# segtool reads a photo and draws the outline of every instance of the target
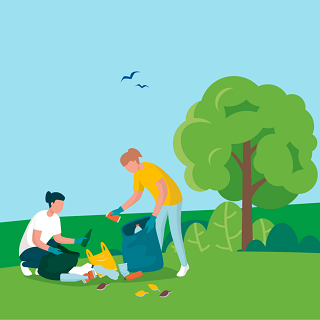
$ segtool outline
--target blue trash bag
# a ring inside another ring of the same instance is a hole
[[[150,217],[144,217],[132,221],[124,225],[121,229],[123,238],[122,247],[123,261],[127,264],[129,272],[135,272],[139,271],[146,272],[151,272],[159,270],[163,268],[163,260],[162,253],[159,242],[157,234],[155,228],[148,233],[145,231],[145,226]],[[142,229],[142,230],[135,234],[133,233],[138,223]]]

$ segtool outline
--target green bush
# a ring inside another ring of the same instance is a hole
[[[208,244],[207,239],[208,238],[204,236],[207,231],[206,230],[202,224],[198,223],[193,223],[187,230],[186,235],[185,233],[184,243],[186,251],[196,252],[200,252],[201,253],[205,251],[211,247],[211,244]]]
[[[299,252],[320,253],[320,243],[318,239],[313,236],[307,236],[303,238],[299,245],[298,239],[293,229],[289,225],[281,223],[273,227],[269,234],[265,246],[261,240],[254,240],[249,243],[246,249],[246,252],[258,251],[277,252]]]
[[[294,231],[289,225],[282,223],[281,223],[277,225],[270,231],[266,244],[266,249],[267,251],[276,252],[292,252],[297,251],[298,245],[298,239]]]
[[[213,213],[209,222],[206,235],[207,243],[211,244],[213,249],[224,251],[234,252],[241,248],[242,219],[242,212],[239,206],[232,202],[224,202],[217,207]]]
[[[203,225],[199,223],[194,223],[189,226],[189,227],[186,232],[184,238],[184,246],[186,251],[187,257],[191,254],[192,255],[204,252],[212,246],[206,242],[207,238],[204,236],[207,231]],[[173,241],[168,246],[166,250],[167,257],[170,256],[170,258],[173,254],[177,256],[177,252]]]
[[[300,252],[319,253],[320,253],[320,243],[318,239],[316,237],[312,236],[307,236],[303,238],[299,244],[298,251]]]
[[[261,218],[261,219],[256,220],[253,224],[253,240],[260,240],[265,246],[267,239],[267,238],[274,225],[270,220]]]
[[[262,241],[258,240],[255,240],[251,241],[248,245],[246,249],[246,251],[257,252],[266,251],[266,248]]]

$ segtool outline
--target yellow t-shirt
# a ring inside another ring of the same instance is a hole
[[[155,183],[159,181],[162,177],[166,183],[168,192],[165,200],[164,205],[169,206],[176,205],[182,201],[182,196],[180,191],[178,187],[171,177],[167,173],[157,166],[151,163],[147,162],[143,162],[144,166],[144,170],[139,170],[134,173],[134,178],[133,191],[144,191],[144,188],[148,189],[157,202],[159,191]]]

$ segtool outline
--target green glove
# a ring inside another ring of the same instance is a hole
[[[56,255],[59,255],[63,253],[60,249],[53,247],[49,247],[48,252],[52,253]]]
[[[83,237],[75,239],[74,244],[79,244],[83,242],[83,240],[88,239],[86,237]],[[90,241],[89,239],[89,241],[88,244]]]
[[[155,222],[157,217],[153,215],[152,214],[146,224],[145,228],[147,233],[148,233],[155,228]]]
[[[123,208],[121,206],[117,209],[115,209],[111,211],[113,213],[109,216],[117,215],[119,215],[123,212],[124,212]]]

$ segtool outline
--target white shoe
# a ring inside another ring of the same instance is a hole
[[[24,263],[22,261],[20,265],[22,273],[26,276],[31,276],[32,274],[32,273],[28,267],[24,267],[22,264]]]
[[[35,275],[39,275],[38,271],[38,267],[35,272]]]
[[[186,274],[189,269],[189,266],[188,263],[186,267],[181,266],[181,268],[179,272],[177,274],[178,277],[182,277],[186,275]]]

